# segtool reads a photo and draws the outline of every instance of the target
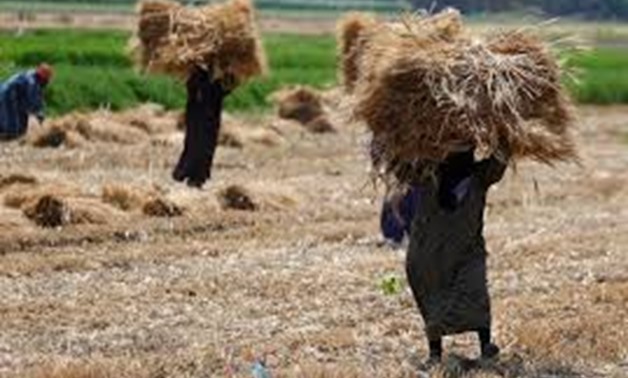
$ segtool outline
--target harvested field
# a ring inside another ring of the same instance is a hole
[[[38,148],[90,149],[93,144],[127,145],[139,145],[148,143],[157,144],[170,144],[174,146],[182,146],[183,132],[185,128],[183,113],[179,111],[166,111],[158,105],[152,104],[148,104],[119,113],[114,113],[107,111],[99,111],[87,114],[77,112],[49,121],[42,127],[33,125],[22,143]],[[276,146],[282,143],[281,136],[274,130],[260,126],[247,125],[235,119],[228,114],[224,114],[222,127],[218,143],[222,146],[240,149],[250,145],[259,145]],[[6,180],[20,180],[19,177],[6,177],[0,176],[0,188],[5,185]]]
[[[265,130],[282,139],[280,144],[245,143],[244,148],[219,148],[212,183],[203,190],[193,190],[171,182],[170,171],[179,155],[181,134],[176,130],[150,135],[132,144],[89,141],[76,148],[40,148],[18,143],[0,144],[3,178],[18,173],[30,178],[0,188],[0,377],[250,377],[254,361],[264,360],[273,377],[418,377],[426,350],[420,317],[405,283],[403,253],[381,245],[378,238],[378,211],[381,192],[371,187],[367,172],[369,164],[361,126],[341,125],[334,134],[312,134],[264,116],[252,119],[233,118],[245,130]],[[628,375],[628,178],[627,107],[601,108],[580,108],[581,121],[575,137],[580,146],[584,166],[565,165],[556,170],[523,162],[490,195],[486,226],[496,339],[505,352],[501,361],[469,375],[479,377],[623,377]],[[59,197],[73,196],[103,204],[103,187],[115,185],[155,192],[184,210],[178,217],[148,217],[131,197],[127,205],[107,205],[118,217],[104,224],[68,224],[55,229],[38,227],[24,216],[20,207],[29,200],[18,193],[37,193],[53,185]],[[447,364],[432,376],[451,376],[466,364],[451,355],[476,356],[473,336],[446,339]],[[259,207],[253,212],[222,208],[220,191],[231,186],[243,187]],[[394,277],[399,278],[400,288],[388,288]]]

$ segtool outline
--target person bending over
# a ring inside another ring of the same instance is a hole
[[[53,76],[53,70],[49,65],[42,63],[36,69],[16,74],[3,83],[0,83],[0,139],[5,141],[17,139],[22,136],[27,132],[29,115],[34,115],[41,124],[45,120],[43,93]]]

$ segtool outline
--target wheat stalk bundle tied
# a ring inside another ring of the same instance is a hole
[[[481,155],[499,154],[506,146],[514,158],[528,157],[547,164],[575,158],[576,154],[569,132],[569,126],[573,123],[572,106],[561,84],[561,68],[545,42],[531,31],[517,31],[503,32],[480,38],[472,36],[465,30],[459,13],[451,9],[432,16],[407,16],[400,23],[380,25],[371,35],[359,67],[360,74],[354,92],[354,117],[366,123],[373,134],[375,161],[378,169],[386,174],[394,173],[400,165],[411,163],[415,165],[424,166],[439,162],[452,152],[473,148]]]
[[[212,70],[214,77],[219,78],[230,75],[240,82],[265,73],[267,69],[266,58],[255,22],[254,9],[250,0],[231,0],[226,3],[193,8],[183,6],[176,2],[165,0],[143,0],[138,7],[139,19],[137,32],[132,44],[139,65],[147,71],[172,74],[185,78],[194,66]]]

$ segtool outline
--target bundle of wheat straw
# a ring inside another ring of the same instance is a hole
[[[377,156],[378,167],[389,173],[395,171],[395,165],[409,163],[420,164],[442,161],[449,153],[474,147],[483,154],[499,153],[506,144],[515,158],[528,157],[550,164],[554,161],[575,158],[575,153],[568,129],[573,119],[571,105],[561,84],[561,70],[546,44],[532,32],[517,31],[497,33],[486,37],[474,38],[464,29],[459,12],[448,10],[436,15],[406,17],[401,24],[379,26],[369,39],[369,46],[360,67],[362,73],[356,87],[354,116],[358,119],[365,121],[372,132]]]
[[[76,112],[74,112],[57,119],[54,119],[43,128],[36,130],[30,134],[26,142],[36,147],[59,147],[64,145],[70,148],[75,148],[83,145],[87,142],[102,142],[122,144],[135,144],[143,141],[148,138],[148,133],[136,127],[119,122],[105,112],[100,115],[90,116]]]
[[[148,71],[167,73],[186,78],[191,69],[196,66],[212,70],[215,78],[231,75],[239,82],[264,73],[266,69],[266,60],[255,21],[254,9],[250,0],[231,0],[225,4],[209,5],[197,8],[185,7],[173,1],[163,0],[145,0],[139,3],[139,20],[137,34],[132,41],[134,51],[141,67]]]
[[[337,30],[338,60],[339,58],[341,71],[340,76],[344,87],[347,92],[352,92],[360,74],[359,66],[368,42],[369,34],[375,27],[377,23],[374,15],[368,13],[352,12],[343,17],[338,23]]]

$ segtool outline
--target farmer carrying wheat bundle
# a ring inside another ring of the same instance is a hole
[[[466,31],[457,10],[447,10],[432,16],[408,16],[399,23],[371,26],[366,40],[361,40],[361,49],[353,76],[356,81],[352,92],[354,117],[367,125],[372,134],[371,156],[375,174],[394,191],[412,194],[418,198],[400,205],[413,207],[406,267],[408,281],[424,322],[431,362],[441,361],[443,337],[464,332],[477,332],[482,358],[494,358],[500,350],[493,342],[491,332],[491,314],[486,267],[487,254],[483,235],[484,213],[489,187],[501,180],[510,161],[526,157],[548,164],[577,158],[569,132],[572,117],[570,103],[561,85],[561,69],[543,41],[531,32],[495,33],[489,37],[477,38]],[[397,213],[406,214],[406,208]]]
[[[231,0],[225,4],[204,6],[197,8],[185,7],[173,1],[157,0],[145,0],[140,3],[139,10],[140,16],[135,48],[141,66],[148,71],[172,74],[185,80],[187,89],[187,102],[185,112],[186,133],[183,152],[172,174],[176,181],[186,181],[189,186],[201,188],[210,177],[221,124],[221,116],[224,100],[237,85],[265,71],[265,58],[254,22],[253,7],[250,0]]]

